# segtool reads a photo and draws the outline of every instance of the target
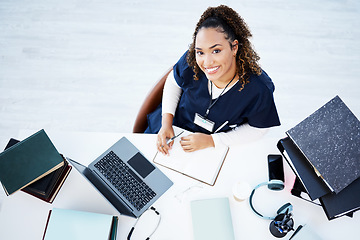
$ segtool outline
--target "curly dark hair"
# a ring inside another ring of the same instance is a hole
[[[194,80],[199,80],[198,76],[200,69],[196,62],[195,51],[195,45],[196,37],[200,29],[205,28],[214,28],[225,34],[225,38],[229,41],[231,47],[234,40],[238,40],[239,44],[236,59],[236,64],[237,72],[239,76],[239,80],[242,84],[241,91],[249,81],[249,77],[251,73],[258,75],[261,75],[261,69],[258,63],[259,57],[253,48],[249,40],[252,35],[247,25],[239,14],[231,8],[225,5],[221,5],[217,7],[209,7],[202,15],[196,26],[193,36],[193,41],[189,48],[187,59],[188,64],[194,70]]]

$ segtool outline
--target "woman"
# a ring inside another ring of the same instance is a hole
[[[281,125],[273,98],[274,85],[268,75],[262,70],[258,64],[259,57],[252,48],[249,39],[252,35],[243,19],[232,8],[222,5],[221,6],[207,9],[200,18],[193,35],[193,42],[187,51],[176,64],[166,81],[164,88],[161,118],[159,109],[148,116],[149,127],[146,132],[158,133],[157,149],[164,154],[168,154],[172,144],[166,144],[167,140],[174,136],[173,125],[192,131],[194,134],[182,137],[180,142],[184,150],[190,152],[209,147],[215,147],[222,144],[227,145],[234,143],[245,142],[263,135],[269,127]]]

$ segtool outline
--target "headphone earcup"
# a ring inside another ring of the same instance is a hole
[[[274,179],[270,180],[267,184],[269,189],[277,191],[284,189],[284,182],[280,180]]]
[[[292,212],[293,208],[293,206],[289,203],[287,203],[285,204],[278,209],[277,212],[278,216],[280,214],[285,214],[288,210],[288,213]]]

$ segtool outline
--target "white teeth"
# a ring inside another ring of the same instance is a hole
[[[206,71],[210,73],[211,73],[217,70],[219,67],[215,67],[213,68],[206,68]]]

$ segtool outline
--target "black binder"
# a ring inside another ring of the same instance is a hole
[[[329,220],[345,215],[352,216],[352,213],[360,209],[360,177],[354,181],[349,185],[337,194],[331,193],[319,198],[323,208]]]
[[[321,179],[317,176],[312,167],[299,149],[295,145],[289,137],[286,137],[278,142],[277,146],[280,151],[296,175],[298,180],[300,180],[308,194],[311,200],[319,198],[322,207],[328,219],[331,220],[341,216],[346,215],[351,217],[354,212],[360,209],[360,178],[354,181],[340,192],[336,194],[331,192],[326,186]]]
[[[317,171],[318,175],[320,175],[331,191],[338,193],[354,181],[360,177],[360,122],[357,118],[341,99],[338,95],[325,104],[294,127],[285,132],[297,147],[298,147],[309,162]]]
[[[311,165],[306,158],[302,153],[296,146],[289,137],[280,140],[277,146],[280,151],[285,159],[288,163],[294,172],[298,177],[303,185],[311,200],[314,200],[331,192],[330,190],[322,180],[320,177],[318,177]]]

